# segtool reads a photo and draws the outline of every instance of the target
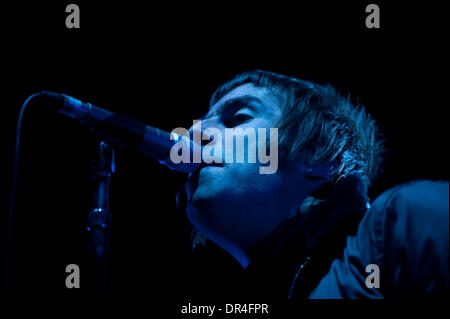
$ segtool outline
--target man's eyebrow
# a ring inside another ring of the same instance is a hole
[[[241,96],[234,98],[228,100],[223,103],[212,112],[210,111],[200,119],[204,120],[215,115],[221,114],[229,108],[238,106],[241,104],[246,106],[254,111],[256,111],[256,107],[249,103],[254,102],[261,104],[262,104],[262,101],[258,98],[254,96],[250,95],[243,95],[245,96]]]

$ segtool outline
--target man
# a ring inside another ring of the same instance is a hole
[[[366,191],[376,176],[380,165],[383,146],[375,123],[362,106],[354,106],[332,88],[265,71],[252,71],[240,74],[217,89],[211,100],[211,107],[199,126],[194,125],[189,132],[209,137],[208,129],[213,128],[225,134],[225,129],[242,128],[236,135],[235,139],[244,138],[247,151],[253,147],[259,150],[263,146],[254,139],[238,135],[250,130],[278,128],[278,168],[273,174],[260,174],[261,162],[230,163],[223,160],[224,154],[236,152],[233,146],[213,137],[202,147],[211,149],[215,143],[222,143],[223,154],[214,154],[215,160],[212,165],[206,165],[189,176],[187,187],[187,215],[196,232],[195,243],[200,238],[206,238],[223,249],[236,259],[244,270],[233,292],[244,297],[254,296],[282,299],[311,298],[381,298],[399,296],[423,297],[447,294],[449,285],[448,270],[448,182],[419,181],[397,187],[384,193],[370,205]]]

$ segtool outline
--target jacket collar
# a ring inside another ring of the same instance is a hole
[[[284,299],[289,295],[293,297],[305,297],[315,286],[328,269],[333,259],[338,258],[342,253],[347,236],[355,233],[358,225],[366,210],[368,199],[365,186],[360,176],[355,174],[342,179],[324,201],[308,210],[307,213],[297,215],[281,224],[268,236],[254,247],[251,253],[251,261],[244,273],[244,285],[249,289],[265,296]]]

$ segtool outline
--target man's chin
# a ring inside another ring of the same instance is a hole
[[[208,212],[210,214],[208,206],[206,203],[206,200],[202,199],[195,199],[193,198],[189,203],[186,210],[187,216],[191,223],[197,227],[198,228],[200,228],[200,224],[204,223],[205,219],[207,219],[211,216],[207,216]]]
[[[208,206],[212,205],[213,202],[218,202],[216,201],[220,200],[220,196],[219,191],[215,189],[212,185],[200,184],[199,186],[194,189],[190,195],[190,199],[189,202],[196,206],[201,207]]]
[[[215,207],[217,210],[217,205],[219,205],[220,200],[217,196],[218,194],[213,192],[209,189],[205,187],[198,187],[192,194],[188,202],[187,211],[189,219],[193,218],[195,220],[206,220],[210,218],[214,213]]]
[[[213,200],[211,194],[212,196],[211,191],[206,190],[201,187],[198,187],[192,194],[189,200],[189,205],[190,205],[197,209],[204,209],[210,207]]]

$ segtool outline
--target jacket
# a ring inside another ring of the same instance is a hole
[[[305,215],[300,214],[282,224],[267,238],[255,247],[250,264],[243,273],[238,287],[235,291],[240,296],[260,297],[273,300],[364,298],[376,299],[402,297],[414,297],[421,298],[448,295],[449,288],[449,182],[416,181],[400,185],[385,192],[369,205],[364,185],[358,176],[352,175],[340,183],[324,202]]]

